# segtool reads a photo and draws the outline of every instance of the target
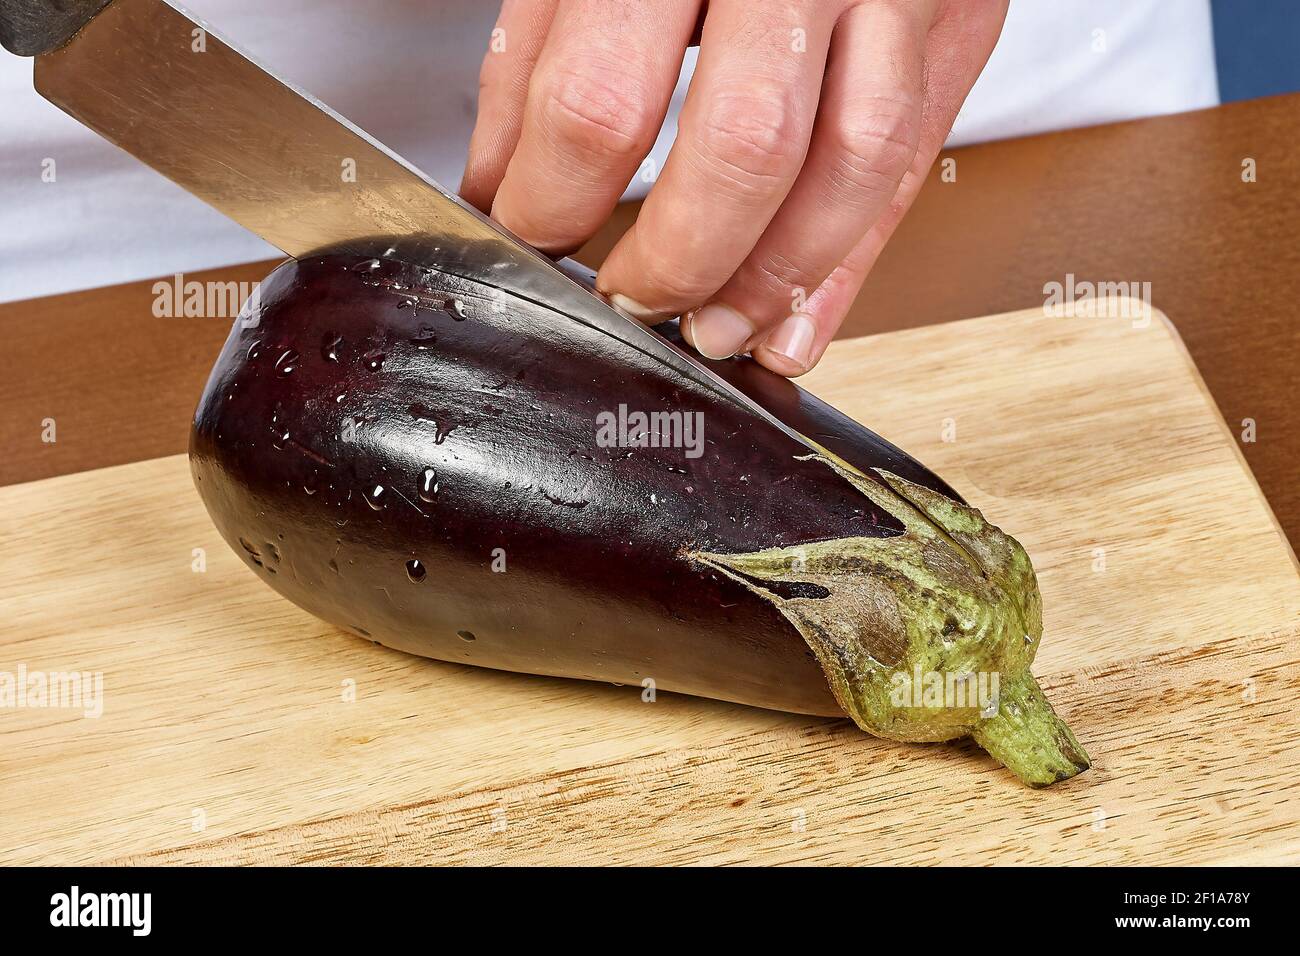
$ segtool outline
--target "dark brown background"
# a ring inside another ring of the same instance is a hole
[[[1292,314],[1300,282],[1300,95],[1287,95],[1177,115],[963,148],[944,154],[957,157],[957,182],[941,183],[936,171],[883,255],[841,333],[850,336],[1036,306],[1043,301],[1043,285],[1072,273],[1081,280],[1151,282],[1153,302],[1176,323],[1234,435],[1246,417],[1257,422],[1257,440],[1241,448],[1294,547],[1300,545],[1300,439],[1294,426],[1300,330]],[[0,485],[184,451],[192,409],[230,323],[227,319],[153,318],[151,281],[0,305]],[[636,214],[628,205],[578,257],[595,265]],[[269,262],[186,275],[186,279],[254,281],[267,274]],[[41,421],[48,417],[57,421],[58,443],[41,442]],[[1242,182],[1242,161],[1256,160],[1257,183]]]

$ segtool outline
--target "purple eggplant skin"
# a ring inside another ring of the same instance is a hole
[[[939,476],[898,447],[784,377],[773,373],[746,356],[718,361],[696,355],[698,360],[797,431],[868,475],[875,469],[883,469],[962,504],[966,502],[961,495]],[[675,321],[659,326],[656,330],[668,340],[687,348]]]
[[[442,274],[392,260],[331,256],[283,263],[259,286],[260,309],[236,322],[205,389],[192,429],[191,458],[195,482],[222,536],[272,588],[316,616],[399,650],[427,657],[521,672],[636,684],[801,713],[842,715],[808,644],[776,609],[733,580],[683,558],[688,551],[743,552],[843,536],[899,534],[902,526],[819,463],[795,460],[808,449],[692,383],[666,379],[655,362],[621,343],[540,306],[480,286],[446,287]],[[595,417],[626,408],[703,414],[703,455],[691,459],[683,448],[600,447]],[[877,437],[861,429],[868,457]],[[789,463],[773,476],[772,457]]]
[[[644,686],[793,712],[853,717],[865,730],[898,740],[942,740],[971,734],[1026,781],[1042,786],[1086,768],[1086,756],[1046,704],[1028,672],[1041,627],[1036,581],[1023,551],[964,504],[948,485],[893,445],[747,358],[710,365],[817,445],[822,455],[704,385],[671,373],[654,357],[539,304],[435,270],[394,260],[330,255],[280,264],[235,324],[207,383],[191,428],[190,461],[197,489],[221,535],[266,583],[308,612],[386,646],[425,657],[514,671]],[[897,709],[886,703],[888,668],[949,667],[968,649],[964,662],[1021,675],[1007,694],[1038,721],[985,721],[977,711]],[[671,412],[702,423],[702,442],[650,448],[633,432],[612,445],[600,422],[625,412]],[[816,551],[808,574],[772,570],[772,558],[839,541],[851,546],[846,556]]]

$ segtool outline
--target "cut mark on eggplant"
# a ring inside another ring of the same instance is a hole
[[[284,443],[309,459],[321,465],[332,469],[335,468],[334,462],[292,437],[286,437]]]
[[[428,517],[428,515],[417,505],[409,498],[394,486],[390,489],[403,501],[423,517]]]

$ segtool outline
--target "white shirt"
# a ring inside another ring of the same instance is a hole
[[[0,53],[0,302],[274,257],[278,251],[77,123],[33,92],[32,61]],[[278,74],[305,89],[444,184],[458,184],[475,113],[478,69],[495,20],[497,4],[480,0],[275,0],[184,0],[192,13]],[[1013,0],[998,47],[959,115],[949,146],[1210,106],[1218,103],[1209,0]],[[689,52],[667,122],[652,155],[661,169],[676,130],[676,118],[695,59]],[[55,159],[55,182],[42,181],[45,160]],[[637,177],[627,195],[634,198],[649,188]]]

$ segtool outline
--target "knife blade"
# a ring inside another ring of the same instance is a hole
[[[321,102],[270,72],[206,25],[169,0],[110,0],[73,0],[87,6],[90,19],[66,42],[35,57],[34,84],[40,94],[83,124],[294,258],[336,252],[401,258],[528,299],[601,330],[759,416],[807,447],[805,438],[685,351],[614,307],[590,285],[591,275],[575,263],[558,264],[517,238]],[[15,6],[15,0],[0,0],[0,7]]]

